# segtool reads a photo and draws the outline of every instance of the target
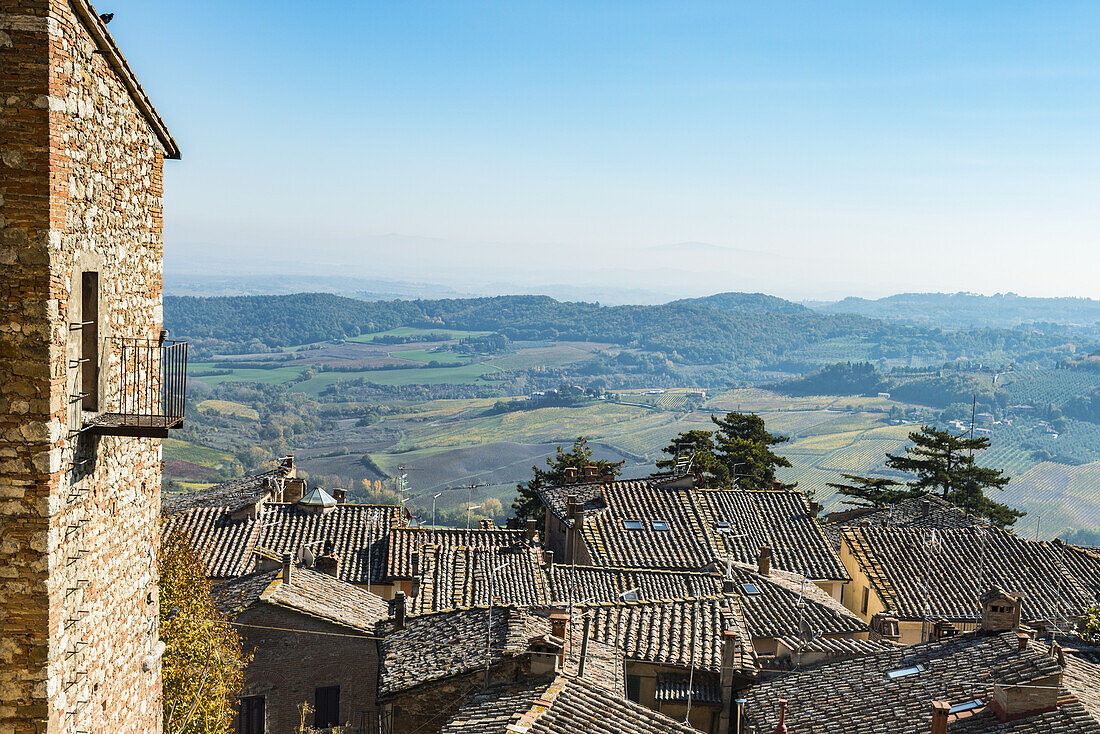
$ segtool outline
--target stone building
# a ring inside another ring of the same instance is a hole
[[[179,158],[179,150],[98,15],[86,0],[0,0],[0,427],[0,617],[5,627],[0,645],[0,732],[158,732],[161,728],[161,685],[158,637],[157,564],[161,436],[182,422],[182,372],[162,360],[182,358],[185,345],[174,347],[162,338],[162,166],[164,158]]]
[[[351,731],[380,731],[377,706],[378,664],[374,626],[389,615],[389,604],[376,595],[316,570],[292,566],[288,557],[283,569],[257,572],[228,581],[217,589],[218,608],[239,623],[245,649],[254,652],[246,670],[237,716],[237,731],[241,734],[297,731],[301,705],[307,702],[314,710],[307,723],[318,728],[349,724]]]

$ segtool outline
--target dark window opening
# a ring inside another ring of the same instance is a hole
[[[236,733],[241,734],[265,734],[265,699],[262,695],[240,698]]]
[[[640,703],[640,698],[641,676],[628,674],[626,677],[626,695],[629,700],[636,703]]]
[[[865,587],[862,592],[861,613],[866,614],[868,610],[869,604],[869,588]]]
[[[81,348],[79,357],[81,405],[84,411],[98,411],[99,353],[99,337],[98,333],[99,315],[99,291],[98,272],[83,272],[81,283]]]
[[[330,728],[339,725],[340,686],[327,686],[315,688],[315,701],[314,726],[319,729]]]

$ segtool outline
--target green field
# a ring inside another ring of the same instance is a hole
[[[215,468],[223,464],[234,460],[234,456],[230,453],[212,448],[208,448],[172,438],[165,438],[162,442],[163,451],[162,455],[164,460],[181,460],[208,467]]]
[[[435,334],[446,334],[451,339],[458,339],[469,337],[489,335],[494,332],[482,331],[464,331],[441,327],[437,328],[399,327],[390,330],[361,334],[348,340],[362,343],[371,342],[375,337],[388,336],[406,337],[411,336],[429,336]]]

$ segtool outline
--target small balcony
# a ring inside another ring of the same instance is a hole
[[[182,341],[131,339],[110,339],[108,343],[109,351],[108,362],[110,373],[107,383],[108,389],[103,411],[85,421],[84,431],[100,435],[167,438],[169,430],[181,428],[184,422],[188,344]]]

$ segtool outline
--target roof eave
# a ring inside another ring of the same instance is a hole
[[[103,22],[87,0],[70,0],[71,6],[108,63],[119,77],[138,109],[157,137],[164,151],[166,158],[176,160],[181,158],[180,150],[167,128],[166,124],[152,104]]]

